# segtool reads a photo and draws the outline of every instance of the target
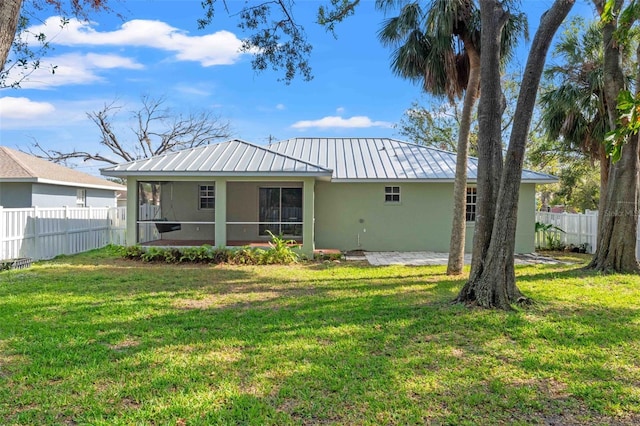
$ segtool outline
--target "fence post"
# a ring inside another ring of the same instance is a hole
[[[583,222],[586,217],[582,217],[584,216],[579,214],[577,216],[577,223],[578,227],[577,232],[578,237],[577,240],[577,245],[579,246],[583,240],[582,239],[583,231],[582,233]]]
[[[33,206],[33,220],[34,248],[34,260],[38,260],[40,259],[39,254],[39,237],[38,214],[38,210],[37,206]]]
[[[88,219],[89,233],[89,250],[95,248],[95,241],[96,239],[94,235],[92,223],[92,217],[93,211],[91,206],[88,206],[88,213],[89,221]]]
[[[69,207],[67,206],[63,206],[64,208],[64,254],[68,255],[71,251],[71,244],[69,230]]]
[[[5,216],[4,207],[0,205],[0,260],[6,259],[6,254],[5,241],[7,240],[6,231],[7,229]]]

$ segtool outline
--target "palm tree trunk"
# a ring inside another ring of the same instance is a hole
[[[5,64],[14,39],[19,19],[22,2],[22,0],[3,0],[0,4],[0,30],[0,72],[4,69]]]
[[[467,176],[467,165],[469,146],[469,138],[473,111],[478,95],[480,80],[480,54],[471,43],[465,43],[465,49],[469,59],[470,67],[469,78],[465,95],[457,143],[456,166],[453,195],[453,210],[452,227],[447,271],[447,275],[461,275],[464,264],[464,258],[466,227],[466,198]]]

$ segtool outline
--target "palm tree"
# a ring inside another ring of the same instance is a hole
[[[554,50],[554,56],[562,59],[561,63],[552,65],[545,70],[545,78],[551,83],[541,94],[539,103],[542,109],[541,124],[549,141],[554,141],[552,148],[555,152],[570,153],[580,153],[600,163],[600,175],[601,203],[607,198],[603,195],[607,185],[610,164],[603,143],[606,133],[610,130],[604,93],[603,56],[602,32],[594,22],[585,29],[582,19],[576,19],[570,23]]]
[[[395,7],[401,8],[399,15],[386,20],[379,32],[379,37],[383,44],[397,48],[392,55],[392,70],[401,77],[421,83],[424,91],[436,96],[446,96],[451,103],[464,94],[464,99],[457,144],[456,170],[454,184],[454,204],[452,229],[447,274],[460,274],[463,268],[466,225],[466,214],[467,158],[473,109],[478,98],[480,83],[480,19],[478,7],[473,0],[432,0],[426,9],[417,1],[397,0],[377,0],[376,7],[385,10]],[[514,47],[517,34],[526,33],[526,21],[523,15],[514,14],[509,20],[503,34],[502,58],[507,61]]]

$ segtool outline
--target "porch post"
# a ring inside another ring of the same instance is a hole
[[[137,229],[138,231],[137,223],[139,212],[139,203],[138,182],[137,178],[131,177],[127,177],[127,191],[126,224],[125,243],[129,246],[136,245],[138,242]]]
[[[314,221],[315,214],[314,213],[315,208],[314,203],[315,178],[304,178],[303,183],[303,238],[302,253],[312,259],[315,246]]]
[[[227,237],[226,233],[227,223],[227,218],[226,214],[227,210],[227,180],[223,178],[215,179],[215,237],[214,241],[216,247],[225,247],[227,244]]]

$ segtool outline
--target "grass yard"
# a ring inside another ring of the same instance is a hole
[[[140,263],[118,259],[106,250],[39,263],[30,269],[0,272],[0,424],[99,424],[238,425],[337,424],[341,425],[474,424],[640,424],[640,277],[624,275],[603,276],[580,271],[580,264],[517,267],[520,288],[537,302],[533,307],[510,313],[471,309],[450,303],[464,281],[444,276],[445,267],[376,267],[347,263],[324,263],[289,266],[184,266]]]

